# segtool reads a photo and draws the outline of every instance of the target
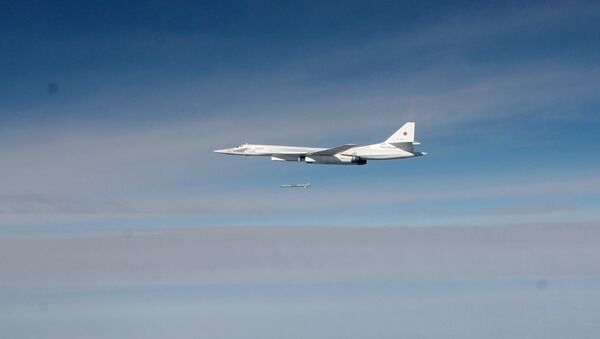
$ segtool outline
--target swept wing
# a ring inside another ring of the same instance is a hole
[[[347,144],[339,146],[332,148],[330,148],[310,153],[306,154],[308,155],[313,156],[332,156],[340,153],[352,148],[356,147],[356,145],[354,144]]]

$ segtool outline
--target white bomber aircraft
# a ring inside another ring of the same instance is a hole
[[[270,156],[272,160],[302,162],[313,164],[360,165],[366,164],[368,160],[379,160],[400,159],[426,155],[425,152],[414,151],[413,147],[421,144],[414,140],[415,122],[408,122],[386,140],[380,143],[363,146],[357,146],[353,144],[347,144],[332,148],[321,148],[286,146],[249,144],[245,144],[235,147],[226,149],[216,150],[214,152],[224,154],[250,156]]]

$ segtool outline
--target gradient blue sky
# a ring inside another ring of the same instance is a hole
[[[432,2],[124,1],[5,1],[0,4],[0,320],[0,336],[28,338],[100,337],[197,337],[199,332],[214,338],[397,337],[492,338],[597,338],[600,297],[599,236],[600,208],[600,7],[596,1],[502,2]],[[408,120],[417,122],[416,136],[429,156],[410,160],[371,162],[365,166],[319,166],[217,155],[210,151],[246,142],[315,146],[373,143],[384,140]],[[281,190],[280,183],[313,182],[312,190]]]
[[[500,6],[474,3],[403,3],[326,2],[318,4],[275,2],[248,3],[228,2],[102,2],[95,3],[21,2],[3,4],[1,23],[0,135],[2,162],[1,224],[23,229],[44,224],[63,226],[86,224],[117,227],[124,224],[215,225],[397,225],[477,224],[578,219],[598,221],[598,173],[600,49],[598,5],[593,2],[507,3]],[[345,143],[372,143],[385,139],[407,120],[417,121],[417,137],[431,156],[407,161],[379,162],[356,168],[325,167],[275,163],[262,159],[242,159],[214,155],[210,150],[245,142],[329,146]],[[314,189],[309,193],[279,190],[280,182],[314,182]]]
[[[581,218],[597,220],[598,163],[593,155],[598,151],[598,45],[597,5],[590,3],[536,3],[511,5],[387,3],[327,3],[316,5],[285,3],[142,3],[52,4],[17,2],[2,10],[1,116],[2,166],[2,225],[36,226],[41,223],[67,226],[70,222],[118,226],[127,223],[184,225],[259,224],[375,225],[464,223],[466,210],[475,223]],[[233,159],[210,154],[210,150],[243,142],[333,146],[345,142],[366,143],[381,141],[407,120],[417,121],[417,135],[430,157],[405,161],[374,163],[359,168],[315,167],[275,163],[263,159]],[[315,187],[311,193],[280,191],[278,183],[312,181]],[[49,90],[49,84],[58,84],[58,92]]]

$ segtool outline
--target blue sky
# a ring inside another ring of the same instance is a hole
[[[207,326],[214,337],[304,337],[317,335],[304,327],[320,328],[331,325],[323,337],[365,337],[374,326],[381,329],[379,337],[597,337],[598,329],[588,315],[598,315],[598,250],[600,211],[600,115],[600,7],[595,1],[482,3],[478,2],[386,2],[330,1],[311,2],[104,1],[70,2],[17,1],[0,4],[0,243],[0,296],[14,296],[0,307],[0,326],[12,337],[65,337],[55,325],[76,317],[78,325],[66,329],[72,337],[102,337],[99,328],[109,328],[112,337],[156,337],[180,327],[178,337],[192,337]],[[428,156],[409,160],[370,162],[365,166],[319,166],[216,155],[212,150],[249,142],[330,147],[345,143],[368,144],[384,140],[408,120],[417,122],[416,136]],[[280,183],[311,181],[311,190],[281,190]],[[507,318],[515,332],[508,336],[490,314]],[[223,332],[216,318],[239,324],[240,331]],[[289,327],[257,329],[251,319],[262,325],[278,319]],[[195,320],[195,314],[204,314],[205,322],[187,326],[177,319]],[[422,286],[423,304],[413,297],[414,285]],[[448,315],[448,304],[456,305],[465,312]],[[245,318],[244,307],[257,310],[253,318]],[[535,289],[536,281],[549,282],[546,290]],[[396,317],[404,318],[410,326],[397,326]],[[145,333],[127,320],[154,330]],[[212,263],[200,258],[222,258]],[[440,324],[434,331],[427,321]]]
[[[533,219],[540,221],[574,217],[597,221],[597,173],[599,84],[597,5],[592,2],[485,5],[477,4],[360,3],[217,3],[107,2],[80,4],[15,3],[4,5],[2,21],[2,104],[0,108],[3,169],[2,225],[69,224],[71,219],[115,227],[129,224],[132,217],[136,224],[204,225],[234,224],[395,225],[405,208],[417,213],[419,224],[434,225],[447,221],[430,213],[433,208],[459,214],[454,222],[460,224],[465,211],[478,215],[484,225]],[[214,155],[210,150],[246,142],[328,146],[344,143],[372,143],[385,139],[407,120],[417,121],[417,135],[429,157],[404,161],[373,163],[359,168],[317,167],[275,163],[262,159],[232,159]],[[510,186],[533,185],[553,187],[559,183],[584,190],[553,189],[544,193],[492,193]],[[279,183],[311,180],[315,186],[310,195],[279,191]],[[484,197],[451,194],[482,187],[491,192]],[[519,215],[485,214],[494,209],[533,211]],[[427,192],[435,196],[410,200]],[[310,220],[298,220],[310,210]]]

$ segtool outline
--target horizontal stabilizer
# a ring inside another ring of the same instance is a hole
[[[409,152],[413,152],[413,146],[415,146],[422,145],[418,142],[412,142],[408,141],[410,142],[393,142],[389,144],[393,145],[401,149]]]
[[[309,155],[314,156],[332,156],[340,153],[352,148],[356,146],[357,145],[351,144],[347,144],[336,147],[327,149],[325,149],[320,151],[309,153]]]

